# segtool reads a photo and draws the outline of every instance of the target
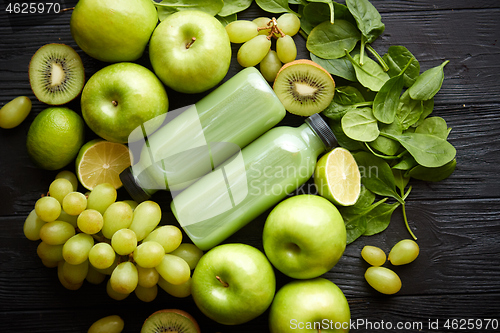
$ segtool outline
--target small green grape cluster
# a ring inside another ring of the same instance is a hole
[[[382,266],[386,261],[386,255],[384,251],[378,247],[366,245],[361,251],[361,255],[365,261],[371,265],[365,273],[365,280],[376,290],[385,294],[395,294],[401,289],[402,285],[401,279],[399,277],[393,270]],[[405,239],[394,245],[389,254],[388,259],[394,266],[404,265],[412,262],[419,256],[419,245],[413,240],[409,239]]]
[[[257,18],[252,21],[246,20],[237,20],[232,22],[226,26],[226,30],[232,43],[238,44],[243,43],[239,49],[237,55],[237,60],[242,67],[251,67],[260,64],[260,70],[266,80],[272,83],[283,64],[295,60],[297,53],[296,45],[292,37],[297,34],[300,28],[300,20],[295,14],[287,13],[280,16],[278,19],[274,18],[261,17]],[[276,51],[272,50],[272,39],[276,38]]]
[[[59,280],[64,287],[71,290],[79,289],[86,280],[93,284],[101,284],[109,276],[106,289],[109,296],[120,301],[134,292],[141,301],[148,302],[156,298],[159,286],[174,297],[185,297],[190,295],[191,273],[204,252],[191,243],[182,243],[182,233],[179,228],[173,225],[160,225],[162,213],[158,204],[152,201],[145,201],[139,204],[131,200],[117,201],[117,190],[109,183],[100,184],[86,194],[77,191],[78,182],[73,172],[62,171],[50,185],[49,194],[38,199],[34,208],[26,219],[23,228],[25,236],[31,241],[41,240],[37,248],[37,253],[45,267],[57,267]]]

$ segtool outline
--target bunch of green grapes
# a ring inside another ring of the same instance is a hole
[[[73,173],[64,170],[50,185],[48,194],[37,200],[34,208],[26,219],[24,225],[24,233],[27,238],[34,241],[41,240],[36,252],[46,267],[57,267],[59,280],[64,287],[71,290],[79,289],[86,280],[94,285],[104,282],[108,276],[106,289],[109,296],[117,300],[123,300],[133,292],[141,301],[149,302],[156,298],[159,286],[172,296],[183,297],[190,295],[191,285],[191,273],[203,253],[194,244],[182,243],[182,233],[178,227],[171,225],[160,225],[162,213],[158,204],[152,201],[145,201],[139,204],[131,200],[117,201],[117,190],[109,183],[100,184],[86,194],[77,191],[78,181]]]
[[[296,59],[297,53],[296,45],[292,37],[297,34],[300,28],[300,20],[295,14],[287,13],[280,16],[278,19],[274,18],[261,17],[257,18],[252,21],[246,20],[237,20],[232,22],[226,26],[226,30],[232,43],[243,43],[237,53],[237,59],[240,65],[244,67],[250,67],[260,64],[260,70],[267,81],[273,82],[283,63],[291,62]],[[275,47],[277,51],[272,50],[272,38],[276,39]]]

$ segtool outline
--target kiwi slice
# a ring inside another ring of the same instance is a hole
[[[165,333],[169,332],[186,333],[200,333],[200,329],[195,319],[185,311],[176,309],[166,309],[155,312],[146,319],[141,329],[141,333]]]
[[[311,60],[303,59],[299,59],[285,64],[278,73],[274,83],[273,89],[287,111],[300,116],[308,116],[323,111],[331,102],[333,98],[335,90],[335,83],[331,75],[323,68]]]
[[[33,91],[38,100],[50,105],[62,105],[74,99],[83,89],[85,78],[84,68],[80,57],[76,51],[69,45],[52,43],[54,44],[47,44],[38,49],[31,59],[29,66],[29,72],[30,84]]]

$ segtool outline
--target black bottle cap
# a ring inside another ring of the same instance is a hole
[[[122,171],[119,176],[121,181],[122,181],[123,185],[134,201],[139,203],[147,200],[151,197],[137,184],[130,167]]]
[[[325,120],[321,116],[320,114],[316,113],[306,119],[305,121],[313,130],[323,142],[327,149],[328,150],[332,149],[338,145],[337,141],[333,132]]]

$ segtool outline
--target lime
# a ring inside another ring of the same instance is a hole
[[[111,142],[99,139],[95,139],[87,143],[81,148],[76,160],[76,170],[77,176],[80,182],[86,189],[91,190],[96,186],[103,183],[108,183],[112,185],[117,189],[123,185],[118,175],[124,170],[131,165],[130,157],[128,148],[125,144]]]
[[[344,148],[338,147],[321,157],[316,166],[314,176],[314,180],[317,188],[320,195],[339,205],[346,206],[353,205],[358,199],[361,187],[360,182],[360,173],[356,162],[352,154]]]
[[[84,123],[82,119],[76,112],[64,107],[52,107],[44,110],[37,115],[30,126],[27,136],[27,143],[26,143],[28,154],[35,164],[40,167],[49,170],[56,170],[62,168],[71,162],[75,158],[84,142]]]

